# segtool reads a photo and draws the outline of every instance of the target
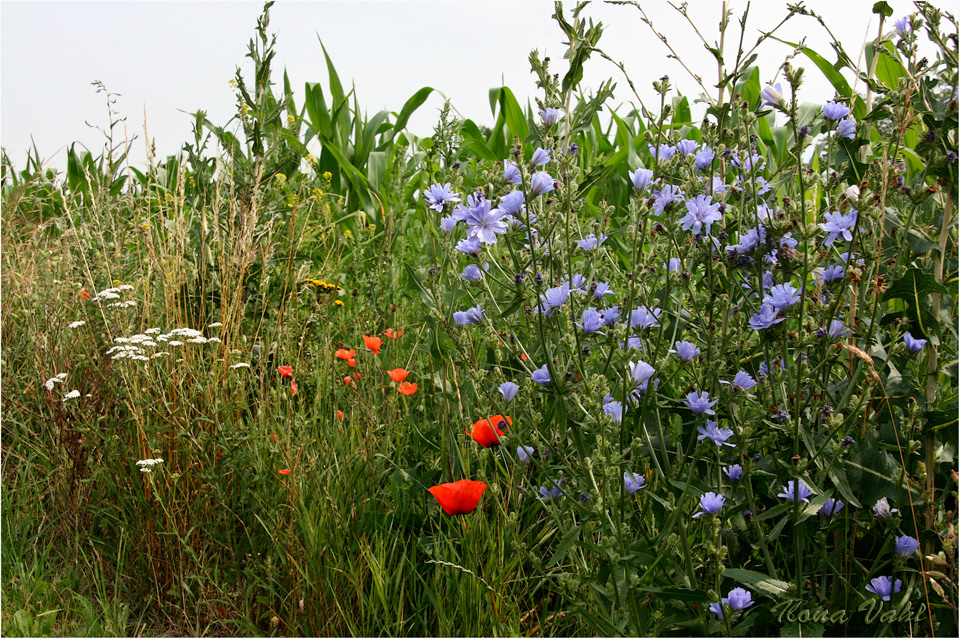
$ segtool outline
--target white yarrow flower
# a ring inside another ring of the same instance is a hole
[[[177,340],[170,340],[172,341],[167,342],[168,346],[179,346],[183,345],[184,342]]]
[[[68,324],[67,328],[71,329],[78,328],[84,325],[85,325],[86,321],[80,320]]]
[[[145,334],[150,335],[161,333],[162,331],[160,328],[156,327],[154,328],[150,328],[144,331]]]
[[[242,362],[232,365],[232,368],[236,369],[243,368],[249,368],[250,364],[245,362]]]
[[[210,324],[206,327],[211,328],[221,327],[224,325],[220,322],[215,322]]]
[[[73,390],[69,392],[64,396],[62,401],[66,402],[67,401],[71,399],[79,398],[81,393],[77,390]]]

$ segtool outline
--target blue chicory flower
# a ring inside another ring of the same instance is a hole
[[[751,390],[757,383],[746,371],[739,370],[732,381],[721,380],[720,383],[727,385],[732,385],[734,390]]]
[[[664,211],[667,205],[673,202],[678,202],[683,200],[684,191],[675,185],[665,184],[662,189],[654,191],[655,202],[652,214],[659,217]]]
[[[550,374],[548,370],[548,366],[546,364],[531,374],[531,380],[541,386],[545,386],[551,382]]]
[[[607,236],[602,234],[598,237],[591,233],[587,238],[577,241],[578,246],[585,251],[592,251],[600,248],[607,238]]]
[[[477,264],[471,264],[466,266],[461,274],[461,279],[471,282],[475,282],[481,280],[483,277],[483,273]]]
[[[613,423],[618,424],[622,422],[623,412],[623,406],[621,402],[617,401],[609,401],[604,404],[603,409],[604,414],[610,416]]]
[[[534,174],[531,179],[530,192],[534,195],[541,195],[554,190],[554,180],[548,173],[541,171]]]
[[[473,238],[462,239],[456,246],[456,249],[467,254],[473,255],[478,253],[481,245],[479,239]]]
[[[515,190],[509,192],[501,198],[500,210],[511,215],[519,216],[523,209],[524,201],[524,193],[520,190]]]
[[[591,334],[596,332],[603,327],[603,319],[601,315],[594,306],[584,310],[582,319],[582,323],[575,323],[576,326],[581,329],[584,333]]]
[[[735,464],[724,468],[723,471],[731,481],[738,482],[742,479],[743,471],[741,464]]]
[[[515,397],[519,389],[519,386],[513,382],[508,381],[501,384],[498,388],[499,392],[502,394],[504,401],[512,401]]]
[[[908,332],[904,334],[904,342],[911,353],[916,353],[923,349],[923,347],[927,344],[927,340],[922,338],[914,338],[911,333]]]
[[[773,325],[784,321],[784,318],[780,318],[776,309],[772,306],[768,304],[763,304],[758,313],[753,316],[749,321],[750,327],[757,331],[769,328]]]
[[[545,486],[539,487],[539,495],[536,500],[545,501],[558,498],[563,495],[558,482],[554,482],[552,487],[548,490]]]
[[[701,351],[695,344],[685,341],[677,341],[675,344],[675,348],[668,351],[670,353],[676,354],[684,361],[689,361],[700,355]]]
[[[609,308],[601,310],[600,312],[602,319],[603,326],[613,326],[619,318],[619,306],[614,306]]]
[[[840,500],[833,498],[828,498],[822,507],[818,510],[818,514],[829,516],[837,513],[845,507],[845,503]]]
[[[539,113],[543,121],[543,124],[547,127],[551,127],[558,122],[560,115],[559,111],[554,108],[548,107],[543,110],[539,110]]]
[[[717,404],[719,400],[709,401],[709,392],[705,391],[701,393],[694,391],[687,394],[683,403],[693,412],[699,414],[715,415],[716,414],[712,407]]]
[[[902,580],[896,579],[894,582],[891,577],[885,576],[881,576],[871,580],[870,584],[866,586],[866,590],[879,596],[884,601],[891,602],[892,595],[901,592]]]
[[[658,320],[662,310],[658,308],[653,309],[653,311],[648,310],[646,306],[641,306],[631,311],[630,322],[630,329],[636,329],[638,328],[642,329],[659,327]]]
[[[710,515],[716,514],[723,506],[725,502],[725,497],[713,492],[703,493],[700,499],[700,503],[701,511],[693,515],[693,518],[697,518],[705,514]]]
[[[802,480],[798,481],[790,480],[787,485],[782,487],[782,492],[777,495],[778,497],[792,501],[802,501],[809,504],[809,497],[814,494],[806,485]]]
[[[645,478],[638,473],[624,472],[623,476],[626,490],[629,494],[633,494],[639,490],[646,487]]]
[[[698,144],[695,140],[685,139],[678,142],[676,146],[677,151],[682,155],[685,156],[689,155],[693,153],[697,150]]]
[[[723,610],[725,604],[731,611],[738,612],[747,608],[754,604],[752,597],[752,593],[742,588],[738,587],[733,589],[729,592],[727,597],[721,599],[721,603],[711,603],[708,608],[722,620],[724,619]]]
[[[761,302],[765,305],[769,305],[778,311],[782,311],[801,300],[799,290],[788,283],[771,287]]]
[[[717,422],[708,420],[705,426],[698,426],[698,431],[700,434],[697,438],[698,441],[709,439],[718,447],[725,445],[733,448],[735,444],[725,441],[734,435],[733,430],[724,428],[720,429]]]
[[[852,231],[856,224],[858,217],[858,212],[852,209],[849,213],[844,215],[838,212],[832,213],[825,213],[826,222],[820,224],[821,229],[828,234],[824,241],[824,246],[830,246],[837,238],[842,236],[845,241],[849,242],[853,240]]]
[[[443,232],[448,233],[453,231],[457,224],[457,220],[452,217],[443,217],[440,221],[440,227]]]
[[[551,152],[540,147],[538,147],[531,157],[531,165],[534,167],[538,167],[548,163],[551,161]]]
[[[709,235],[713,223],[721,220],[723,216],[719,211],[720,203],[714,203],[710,195],[699,195],[685,203],[688,210],[688,214],[679,220],[682,231],[691,231],[696,235]]]
[[[823,115],[829,120],[838,121],[847,117],[851,112],[850,108],[844,104],[833,101],[824,104],[822,108]]]
[[[702,170],[708,169],[712,164],[715,158],[715,153],[710,146],[705,146],[697,152],[695,156],[694,163],[695,168]]]
[[[543,300],[549,308],[558,308],[566,303],[571,292],[571,288],[569,283],[565,282],[559,286],[548,289],[543,293]]]
[[[497,234],[507,233],[506,213],[497,209],[493,209],[490,200],[483,199],[476,202],[476,206],[469,207],[463,215],[463,220],[468,227],[468,239],[473,238],[477,239],[484,244],[497,244]]]
[[[895,543],[896,551],[901,557],[908,558],[914,555],[919,548],[919,541],[913,537],[904,535],[896,538]]]
[[[654,147],[652,144],[648,144],[648,149],[650,153],[654,158],[664,162],[670,159],[676,153],[676,147],[669,145],[665,143],[661,143],[658,147]]]
[[[634,187],[639,190],[645,190],[651,185],[651,181],[653,177],[653,171],[645,168],[639,168],[634,172],[628,172],[629,177]]]
[[[905,16],[894,22],[894,27],[898,35],[902,38],[904,38],[912,32],[912,25],[909,16]]]
[[[535,450],[533,447],[521,445],[517,447],[516,451],[518,457],[521,462],[526,463],[530,461],[532,455],[534,454]]]
[[[766,106],[776,108],[782,108],[785,104],[782,87],[779,83],[772,85],[766,85],[761,91],[761,97],[763,100],[763,105]]]
[[[876,517],[883,519],[888,519],[895,513],[899,512],[898,509],[891,507],[886,497],[883,497],[876,502],[873,508],[873,511]]]
[[[516,184],[522,184],[522,179],[519,167],[509,160],[504,160],[504,169],[503,178],[507,183]]]
[[[595,290],[593,296],[596,299],[600,299],[606,295],[615,295],[615,292],[610,288],[608,283],[604,282],[597,282]]]
[[[848,139],[854,139],[856,136],[856,122],[851,119],[843,119],[838,125],[836,132],[836,136]]]
[[[447,183],[443,185],[433,184],[427,189],[423,191],[423,195],[430,207],[438,212],[442,212],[445,202],[459,202],[461,201],[457,194],[451,191],[451,184]]]

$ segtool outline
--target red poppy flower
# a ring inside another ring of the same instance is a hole
[[[344,419],[344,413],[341,411],[343,410],[337,410],[336,415],[339,421]]]
[[[277,371],[284,377],[292,377],[293,370],[292,366],[278,366]]]
[[[355,359],[351,358],[352,359],[347,360],[348,365],[351,367],[356,367],[357,364]]]
[[[80,294],[83,299],[90,299],[91,297],[90,293],[85,289],[83,289]]]
[[[296,395],[298,391],[298,386],[294,379],[291,379],[290,385],[291,387],[291,393],[292,395]]]
[[[414,394],[417,389],[417,383],[404,382],[399,386],[398,391],[402,394],[408,396]]]
[[[520,356],[522,361],[526,361],[527,359],[527,355],[526,357],[525,353],[521,353],[521,355]]]
[[[482,482],[466,479],[455,482],[437,485],[429,488],[429,492],[435,497],[444,511],[449,515],[466,514],[474,511],[481,496],[488,486]]]
[[[392,328],[388,328],[383,335],[391,339],[397,339],[403,335],[404,331],[396,331]]]
[[[351,377],[347,376],[348,377],[343,378],[343,383],[348,386],[352,384],[352,380],[353,381]]]
[[[382,340],[378,337],[373,337],[365,335],[363,337],[365,345],[368,349],[372,351],[376,355],[383,344]]]
[[[394,382],[399,383],[404,381],[409,374],[410,371],[405,370],[401,368],[398,368],[388,371],[388,375]]]
[[[277,472],[282,475],[290,475],[291,473],[292,472],[288,469],[282,469]]]
[[[361,379],[361,375],[359,373],[355,373],[354,372],[353,377],[355,380],[359,380]]]
[[[470,429],[466,431],[477,443],[486,448],[500,445],[499,437],[505,435],[499,428],[506,427],[507,422],[512,426],[512,419],[508,417],[505,418],[500,415],[496,415],[489,418],[479,420],[472,425],[472,433]]]
[[[273,442],[277,442],[278,440],[278,436],[275,434],[271,434],[270,437]]]
[[[338,349],[335,353],[335,357],[339,358],[343,360],[348,361],[355,357],[355,350],[353,349],[348,350],[344,349]]]

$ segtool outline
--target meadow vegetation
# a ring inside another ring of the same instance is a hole
[[[528,58],[540,96],[524,108],[507,86],[490,89],[493,126],[456,118],[445,104],[431,137],[415,137],[406,123],[435,91],[425,86],[397,110],[368,115],[325,51],[326,79],[296,91],[275,68],[268,2],[231,86],[238,110],[225,125],[196,112],[193,138],[178,155],[130,166],[115,96],[102,86],[109,114],[102,153],[71,147],[65,173],[43,166],[36,153],[19,169],[2,153],[2,626],[4,635],[444,635],[866,635],[955,636],[957,628],[957,25],[953,16],[923,1],[906,17],[877,2],[880,29],[861,62],[835,40],[829,56],[798,43],[777,68],[759,58],[779,29],[758,32],[749,13],[723,12],[717,42],[702,41],[717,58],[717,81],[701,79],[702,121],[665,76],[653,83],[660,102],[610,110],[614,82],[634,83],[603,51],[602,30],[585,4],[556,8],[555,20],[569,51],[563,60]],[[583,64],[608,58],[614,78],[598,87],[582,86]],[[783,19],[830,31],[814,11],[794,4]],[[802,82],[809,73],[826,75],[836,93],[809,96]],[[663,45],[640,3],[615,2]]]

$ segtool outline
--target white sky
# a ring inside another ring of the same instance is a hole
[[[234,112],[234,97],[228,82],[239,63],[249,75],[252,65],[245,57],[263,2],[0,2],[0,141],[16,167],[21,169],[32,138],[49,165],[64,168],[66,145],[75,140],[99,154],[103,135],[85,124],[107,125],[105,101],[90,84],[99,79],[120,96],[115,107],[126,117],[127,134],[138,136],[130,158],[135,167],[145,163],[143,115],[160,157],[177,152],[191,137],[192,118],[187,113],[203,108],[214,123],[225,125]],[[551,18],[553,2],[509,0],[457,1],[333,0],[320,2],[279,1],[272,9],[269,31],[278,34],[274,81],[280,85],[286,67],[300,107],[305,81],[328,83],[319,37],[323,40],[345,86],[354,83],[361,108],[371,116],[382,108],[397,112],[420,87],[431,86],[447,95],[461,115],[481,124],[492,125],[487,90],[506,84],[524,106],[537,92],[527,59],[532,48],[551,58],[554,73],[566,72],[562,31]],[[644,23],[637,8],[593,3],[582,15],[604,22],[605,30],[599,44],[612,58],[623,61],[643,99],[653,106],[651,82],[665,74],[692,101],[701,91]],[[858,57],[865,39],[876,37],[877,20],[870,12],[874,0],[808,0],[807,6],[823,16],[850,56]],[[684,19],[663,0],[639,0],[650,18],[709,87],[717,82],[715,64]],[[744,44],[752,47],[761,29],[769,30],[787,13],[785,0],[754,0]],[[790,42],[806,36],[808,45],[833,60],[827,37],[814,19],[797,16],[778,34]],[[584,87],[596,87],[609,76],[618,83],[615,105],[633,99],[617,68],[595,56],[587,64]],[[721,6],[718,0],[691,0],[689,13],[709,42],[716,39]],[[833,98],[833,89],[805,57],[795,63],[808,68],[801,99],[818,103]],[[415,134],[430,135],[443,99],[434,93],[409,123]],[[760,50],[761,81],[769,81],[791,48],[770,42]],[[728,32],[727,55],[734,56],[739,18],[746,4],[735,0],[733,35]],[[912,2],[891,0],[895,20],[913,10]],[[566,2],[567,16],[575,3]]]

